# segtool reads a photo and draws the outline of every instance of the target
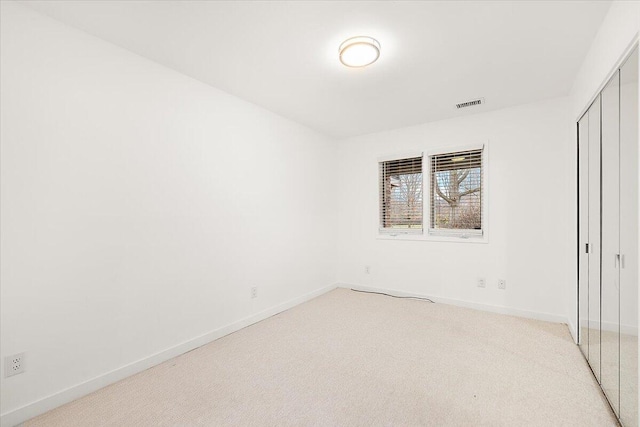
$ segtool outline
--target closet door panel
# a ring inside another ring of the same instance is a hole
[[[615,412],[619,415],[619,373],[620,369],[619,360],[620,355],[619,351],[620,287],[620,248],[620,162],[619,125],[620,121],[619,106],[619,74],[615,74],[601,94],[602,191],[601,198],[602,202],[601,303],[601,385]]]
[[[588,226],[589,222],[589,156],[588,113],[583,116],[578,125],[578,193],[579,200],[578,219],[579,223],[578,248],[578,293],[579,303],[578,307],[579,323],[578,331],[579,337],[579,346],[585,357],[589,361],[589,298],[588,290],[589,280],[589,261],[586,246],[588,244],[589,232]]]
[[[589,138],[588,163],[588,194],[589,216],[588,225],[588,239],[591,249],[588,258],[588,317],[588,343],[589,363],[599,383],[601,378],[600,317],[600,297],[601,293],[600,284],[600,255],[601,251],[600,242],[600,228],[601,163],[600,125],[601,101],[600,96],[598,96],[588,111]]]
[[[637,334],[638,316],[638,150],[638,52],[637,48],[620,70],[620,251],[623,261],[620,272],[620,419],[625,426],[638,426],[638,338]]]

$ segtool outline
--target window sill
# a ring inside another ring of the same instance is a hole
[[[472,236],[464,237],[456,236],[438,235],[402,233],[395,234],[385,233],[378,233],[376,237],[377,240],[389,240],[412,241],[440,242],[485,244],[488,243],[488,238],[486,234],[481,236]]]

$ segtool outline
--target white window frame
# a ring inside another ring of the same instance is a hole
[[[376,180],[376,187],[378,204],[376,225],[378,225],[377,234],[377,239],[386,240],[399,240],[468,243],[489,243],[489,192],[490,185],[489,174],[489,142],[467,145],[452,145],[426,149],[421,152],[414,152],[406,154],[380,157],[377,162],[413,157],[422,156],[423,163],[422,167],[423,179],[423,229],[419,232],[404,232],[392,230],[381,231],[379,217],[379,184]],[[461,151],[482,149],[482,177],[483,181],[482,194],[482,233],[464,233],[454,230],[432,230],[430,214],[431,210],[431,156]]]

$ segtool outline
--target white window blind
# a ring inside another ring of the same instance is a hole
[[[423,226],[423,191],[422,156],[379,162],[380,215],[380,230],[392,232],[422,232]]]
[[[483,149],[470,150],[444,153],[430,156],[430,224],[430,234],[475,235],[482,235],[483,229]]]

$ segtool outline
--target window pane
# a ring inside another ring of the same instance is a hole
[[[422,157],[396,160],[380,163],[381,217],[381,227],[387,229],[422,229],[423,197]]]
[[[449,153],[431,157],[431,229],[482,230],[482,150],[476,150],[463,152]]]

